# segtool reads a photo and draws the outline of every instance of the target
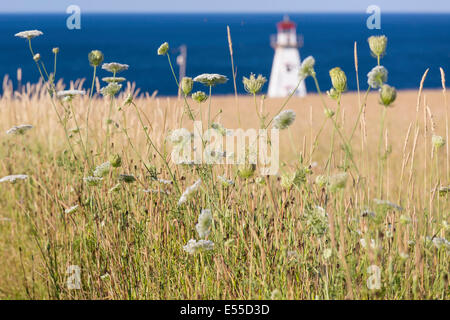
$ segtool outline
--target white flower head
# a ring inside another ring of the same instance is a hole
[[[109,83],[118,83],[126,81],[126,78],[122,77],[106,77],[102,78],[102,81]]]
[[[129,69],[129,65],[115,62],[110,62],[112,63],[105,63],[102,65],[102,69],[103,69],[110,72],[115,74]]]
[[[184,247],[183,245],[183,249],[190,254],[194,254],[199,252],[213,250],[214,248],[214,244],[212,241],[208,240],[196,240],[192,239],[188,241],[188,242]]]
[[[27,131],[33,128],[33,126],[28,124],[21,124],[23,125],[14,126],[8,130],[7,129],[6,134],[22,135]]]
[[[73,206],[65,210],[66,215],[67,214],[70,214],[76,212],[78,210],[79,206],[80,205],[77,205]]]
[[[110,96],[112,97],[116,95],[121,89],[123,85],[115,82],[110,82],[107,86],[103,87],[100,91],[102,95],[106,96]]]
[[[431,241],[434,246],[438,249],[439,249],[442,247],[447,248],[445,249],[450,249],[450,241],[449,241],[444,238],[439,237],[435,237],[431,238],[432,237],[427,237],[424,239],[428,242],[430,242]]]
[[[387,200],[373,199],[374,203],[382,209],[386,210],[391,209],[402,211],[403,209],[402,207],[398,205]]]
[[[83,178],[84,182],[89,186],[98,186],[103,179],[102,177],[88,176]]]
[[[160,179],[162,178],[158,179],[158,182],[165,185],[172,185],[173,183],[173,181],[171,180]]]
[[[221,185],[228,186],[232,186],[234,185],[234,181],[223,176],[217,176],[218,180],[223,184]]]
[[[375,89],[380,88],[381,88],[383,84],[387,82],[388,77],[388,73],[387,69],[383,66],[375,66],[367,75],[368,79],[368,83],[370,87]]]
[[[202,181],[201,179],[198,179],[195,183],[187,188],[186,189],[181,196],[178,202],[178,206],[180,206],[186,202],[192,194],[196,192],[199,188]]]
[[[110,161],[103,163],[96,167],[93,173],[95,177],[103,177],[107,175],[109,173],[111,166]]]
[[[76,96],[86,95],[84,90],[63,90],[57,92],[57,97],[66,101],[70,101]]]
[[[193,79],[195,82],[199,82],[205,85],[206,86],[214,86],[218,84],[223,84],[227,82],[229,80],[226,76],[218,74],[210,74],[206,73],[198,76]]]
[[[198,220],[198,222],[196,226],[196,229],[199,235],[202,239],[206,238],[210,233],[211,232],[212,218],[211,210],[209,209],[203,209],[200,214]]]
[[[273,126],[277,129],[281,129],[282,130],[287,128],[294,122],[296,117],[296,113],[292,110],[284,110],[274,117],[273,122],[274,122]]]
[[[28,179],[28,175],[20,174],[16,175],[12,175],[6,176],[0,179],[0,183],[5,182],[15,183],[18,180],[24,180]]]
[[[315,75],[314,64],[315,66],[315,59],[311,56],[306,57],[301,64],[299,72],[299,76],[304,79],[308,77],[308,76],[312,76]]]
[[[38,30],[29,30],[27,31],[23,31],[15,34],[16,37],[18,37],[30,40],[30,39],[43,35],[43,32],[42,32]]]

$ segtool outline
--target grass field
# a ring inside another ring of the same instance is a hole
[[[305,98],[291,98],[285,107],[296,112],[295,123],[280,132],[280,170],[277,176],[261,176],[249,166],[219,165],[175,165],[169,161],[172,144],[168,139],[173,129],[191,125],[190,113],[207,123],[206,109],[211,101],[211,115],[226,128],[259,128],[260,122],[254,105],[270,119],[277,114],[284,100],[242,96],[215,97],[202,104],[182,99],[127,95],[137,91],[130,83],[113,98],[95,96],[91,102],[88,94],[62,102],[50,97],[43,83],[25,86],[20,92],[13,92],[9,80],[5,79],[0,103],[1,121],[0,177],[24,173],[28,179],[0,183],[0,297],[8,299],[329,299],[448,299],[449,245],[449,148],[438,136],[448,141],[448,106],[445,90],[399,91],[395,102],[388,107],[379,104],[379,92],[344,93],[336,100],[312,93]],[[215,245],[191,254],[183,249],[191,238],[211,240]],[[205,219],[203,236],[196,226],[203,209],[211,209],[212,221]],[[179,206],[181,193],[200,178],[201,185]],[[28,123],[34,127],[21,134],[5,134],[12,126]],[[74,277],[80,274],[80,289],[71,289]],[[329,118],[324,114],[323,103],[336,114]],[[78,81],[70,85],[74,89],[91,86]],[[233,180],[234,184],[221,183],[219,174]],[[86,181],[84,177],[96,175],[104,179]],[[63,84],[57,83],[54,89],[61,90]],[[93,170],[109,160],[109,165]],[[85,120],[91,105],[88,125]]]

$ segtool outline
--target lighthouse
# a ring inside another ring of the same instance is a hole
[[[287,97],[296,88],[299,81],[299,76],[298,74],[301,63],[299,49],[303,44],[303,37],[296,34],[296,24],[288,19],[290,17],[285,16],[283,20],[277,24],[277,34],[271,36],[271,45],[275,51],[269,84],[268,93],[268,97]],[[306,88],[303,80],[293,95],[299,96],[306,96]]]

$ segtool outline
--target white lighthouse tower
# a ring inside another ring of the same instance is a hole
[[[278,35],[272,35],[271,40],[271,46],[275,49],[275,53],[272,68],[269,84],[268,93],[268,97],[286,97],[295,89],[298,83],[299,79],[300,58],[299,49],[303,44],[303,37],[296,34],[296,24],[289,20],[289,17],[285,16],[283,21],[279,22],[277,25]],[[306,96],[306,88],[303,80],[294,95],[299,96]]]

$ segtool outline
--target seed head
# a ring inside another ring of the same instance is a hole
[[[396,89],[393,87],[386,84],[383,84],[380,90],[380,103],[386,107],[390,105],[395,101],[397,94]]]

